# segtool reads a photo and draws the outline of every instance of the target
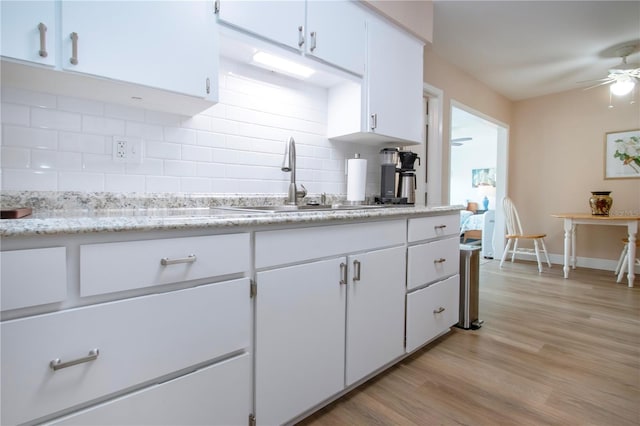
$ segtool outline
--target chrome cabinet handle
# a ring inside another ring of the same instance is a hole
[[[166,266],[175,264],[188,263],[194,263],[197,259],[196,255],[192,254],[191,254],[184,258],[171,259],[169,258],[162,258],[160,261],[161,265]]]
[[[39,23],[38,27],[40,38],[40,45],[39,56],[40,56],[44,58],[48,56],[48,53],[46,49],[46,38],[47,26],[43,23]]]
[[[445,308],[443,307],[439,307],[438,309],[433,311],[434,314],[439,314],[445,311]]]
[[[340,282],[341,286],[342,284],[346,285],[347,283],[347,266],[345,263],[341,263],[340,266],[340,273],[341,277]]]
[[[74,65],[78,65],[78,40],[79,38],[77,33],[73,31],[70,35],[70,37],[72,41],[72,55],[70,59],[70,63]]]
[[[436,229],[443,229],[447,227],[447,225],[438,225],[433,227]]]
[[[211,90],[210,78],[208,76],[206,79],[206,93],[209,94],[210,94]]]
[[[446,259],[444,258],[439,258],[434,260],[434,264],[437,264],[446,262]]]
[[[354,274],[353,281],[360,281],[361,279],[361,262],[357,260],[355,260],[353,261],[354,269]]]
[[[316,49],[317,45],[317,32],[314,31],[310,33],[311,40],[311,44],[310,51],[312,52]]]
[[[370,119],[371,117],[371,130],[373,130],[377,128],[377,113],[373,113],[375,114],[371,114]]]
[[[70,367],[75,365],[92,361],[97,359],[99,355],[99,348],[94,349],[90,350],[87,356],[79,358],[74,360],[63,362],[61,359],[57,358],[51,361],[49,365],[52,370],[55,371],[65,368]]]
[[[304,28],[303,26],[299,26],[298,29],[299,35],[298,46],[301,47],[302,47],[305,41],[304,36]]]

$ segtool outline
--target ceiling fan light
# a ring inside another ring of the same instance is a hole
[[[621,78],[611,85],[610,88],[611,93],[617,96],[623,96],[628,94],[634,89],[635,83],[633,79],[627,77],[625,78]]]

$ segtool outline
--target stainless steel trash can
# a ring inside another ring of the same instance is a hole
[[[479,255],[482,247],[477,246],[460,244],[460,290],[459,321],[457,326],[464,329],[477,329],[481,327],[483,321],[478,318],[479,302]]]

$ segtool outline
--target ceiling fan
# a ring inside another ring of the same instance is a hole
[[[627,64],[627,57],[636,51],[636,45],[627,45],[616,50],[616,54],[622,58],[622,63],[613,68],[609,69],[609,73],[607,77],[596,80],[590,80],[598,83],[584,89],[586,90],[608,84],[611,84],[610,91],[613,95],[623,96],[633,91],[635,85],[640,79],[640,64],[635,63]]]

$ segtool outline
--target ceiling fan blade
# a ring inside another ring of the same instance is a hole
[[[609,77],[605,77],[600,79],[595,79],[580,81],[577,82],[577,84],[586,83],[590,83],[607,81],[611,81],[613,80]]]
[[[609,80],[604,82],[582,89],[584,90],[588,90],[591,89],[608,84],[610,84],[612,81]]]

